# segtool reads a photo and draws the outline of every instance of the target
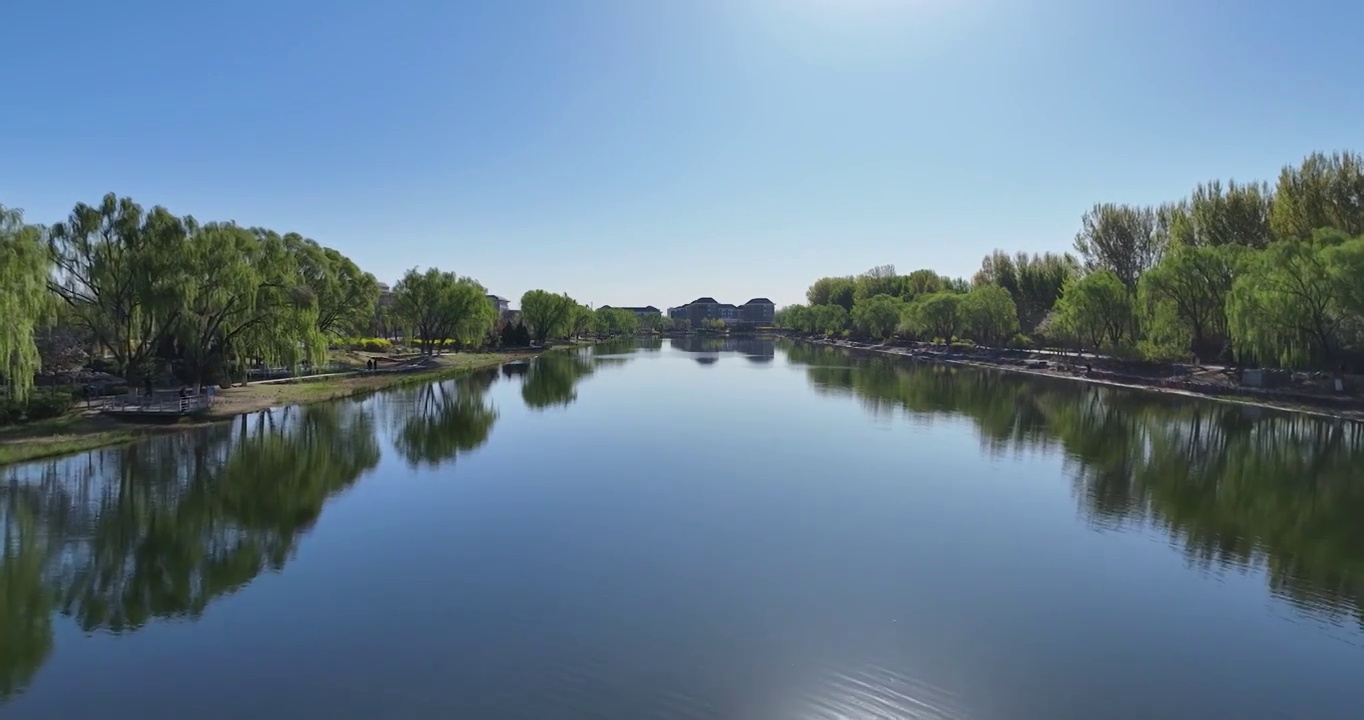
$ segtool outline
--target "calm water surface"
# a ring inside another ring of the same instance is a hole
[[[676,341],[608,348],[331,405],[275,410],[197,433],[0,471],[0,718],[33,718],[975,718],[1359,718],[1364,716],[1364,438],[1352,427],[1233,406],[1128,394],[999,374],[944,370],[767,341]]]

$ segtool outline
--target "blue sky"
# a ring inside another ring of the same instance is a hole
[[[3,14],[0,203],[24,209],[30,222],[55,223],[74,205],[112,191],[200,218],[297,231],[343,251],[387,282],[414,265],[456,270],[513,299],[539,286],[597,304],[670,306],[707,294],[735,303],[766,295],[780,304],[799,301],[811,279],[892,263],[903,273],[923,266],[968,277],[990,249],[1066,250],[1084,210],[1097,201],[1151,203],[1180,197],[1196,182],[1213,178],[1266,179],[1312,150],[1364,149],[1364,84],[1358,35],[1364,4],[1350,1],[1164,0],[1124,3],[1083,0],[523,0],[386,2],[10,2]]]

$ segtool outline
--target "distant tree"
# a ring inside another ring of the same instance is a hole
[[[774,313],[773,324],[780,328],[801,331],[808,331],[810,308],[800,304],[792,304],[784,307]]]
[[[1297,167],[1285,166],[1280,174],[1271,213],[1270,225],[1277,240],[1311,241],[1317,229],[1333,228],[1350,237],[1364,234],[1364,157],[1355,152],[1340,152],[1328,155],[1318,152],[1308,156]]]
[[[50,297],[45,290],[51,261],[41,241],[41,229],[25,224],[21,212],[0,206],[0,375],[6,379],[16,397],[25,398],[32,386],[34,373],[40,368],[41,358],[34,336],[51,309]]]
[[[818,305],[811,308],[809,327],[810,331],[828,334],[833,334],[841,332],[849,326],[850,317],[848,312],[841,304]]]
[[[856,302],[862,301],[878,295],[885,295],[893,297],[901,297],[905,294],[906,284],[906,277],[897,275],[893,265],[882,265],[871,269],[858,276],[854,282],[854,310]]]
[[[901,297],[908,302],[911,302],[919,296],[941,292],[947,289],[946,279],[931,269],[920,269],[912,272],[905,277],[904,285]]]
[[[1237,277],[1228,296],[1227,311],[1232,340],[1239,352],[1258,362],[1297,367],[1328,366],[1335,361],[1346,344],[1348,328],[1358,328],[1364,320],[1364,237],[1350,238],[1336,230],[1318,230],[1311,243],[1291,239],[1277,242],[1252,257]]]
[[[1057,304],[1058,320],[1065,332],[1091,348],[1119,349],[1123,347],[1134,324],[1133,298],[1115,273],[1102,269],[1088,274],[1069,283]]]
[[[854,303],[856,287],[855,279],[851,277],[825,277],[815,281],[807,291],[807,299],[810,305],[814,306],[834,304],[840,306],[846,311],[850,311]]]
[[[639,330],[646,332],[658,332],[662,330],[666,319],[660,314],[647,313],[638,317],[639,323]]]
[[[973,285],[992,284],[1004,288],[1013,300],[1017,309],[1019,326],[1023,332],[1030,333],[1053,308],[1067,281],[1076,274],[1078,263],[1069,255],[1019,253],[1012,257],[1001,251],[997,250],[982,261],[982,268],[973,278]]]
[[[1214,181],[1196,186],[1186,201],[1165,205],[1157,210],[1157,234],[1164,238],[1160,243],[1171,249],[1182,246],[1217,246],[1232,245],[1263,249],[1272,239],[1270,220],[1274,194],[1265,183],[1239,183],[1232,181],[1225,186],[1219,181]]]
[[[940,338],[945,342],[952,342],[962,325],[962,295],[944,290],[919,296],[907,307],[905,319],[910,330],[922,338],[928,340]]]
[[[563,324],[564,334],[577,338],[594,331],[596,315],[592,309],[575,301],[569,313],[569,317]]]
[[[574,330],[574,315],[579,304],[566,294],[554,294],[544,290],[529,290],[521,297],[521,309],[523,321],[528,325],[536,343],[543,344],[549,337],[560,337],[568,334]]]
[[[397,311],[414,330],[422,342],[424,351],[429,354],[436,352],[445,339],[456,339],[462,343],[486,334],[496,321],[495,311],[486,298],[486,288],[470,278],[460,278],[452,272],[442,272],[434,267],[422,272],[412,268],[394,287],[393,294]]]
[[[89,360],[88,348],[90,344],[89,338],[77,328],[65,323],[59,317],[54,324],[36,329],[34,337],[34,343],[39,355],[42,373],[54,373],[67,372],[79,368]]]
[[[887,294],[878,294],[858,301],[855,305],[851,314],[851,319],[858,332],[872,338],[887,338],[894,332],[900,321],[904,310],[904,303],[897,297]]]
[[[998,286],[989,284],[977,286],[962,296],[960,306],[961,322],[969,336],[978,343],[986,345],[999,345],[1012,338],[1018,331],[1019,326],[1016,306],[1008,291]]]
[[[597,310],[593,322],[594,329],[599,334],[608,336],[629,335],[636,333],[639,327],[639,318],[634,312],[618,308],[603,307]]]
[[[1234,244],[1212,245],[1186,245],[1180,244],[1144,275],[1139,282],[1138,303],[1142,326],[1149,342],[1157,347],[1191,350],[1200,358],[1218,355],[1227,342],[1226,300],[1245,249]]]
[[[1082,227],[1075,239],[1075,247],[1089,270],[1106,270],[1112,273],[1130,290],[1135,290],[1137,281],[1141,274],[1159,260],[1164,249],[1161,236],[1157,232],[1157,214],[1152,208],[1110,204],[1097,204],[1082,217]]]

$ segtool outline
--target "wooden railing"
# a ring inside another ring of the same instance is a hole
[[[188,395],[184,397],[168,394],[159,394],[151,396],[131,394],[106,398],[102,409],[106,412],[185,415],[203,411],[211,406],[213,397],[203,394]]]

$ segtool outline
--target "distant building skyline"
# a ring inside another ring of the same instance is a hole
[[[668,317],[672,319],[687,319],[694,327],[707,320],[717,319],[728,324],[748,323],[763,324],[770,324],[773,320],[775,309],[774,303],[766,297],[755,297],[740,305],[720,302],[710,296],[703,296],[686,304],[668,308]]]

